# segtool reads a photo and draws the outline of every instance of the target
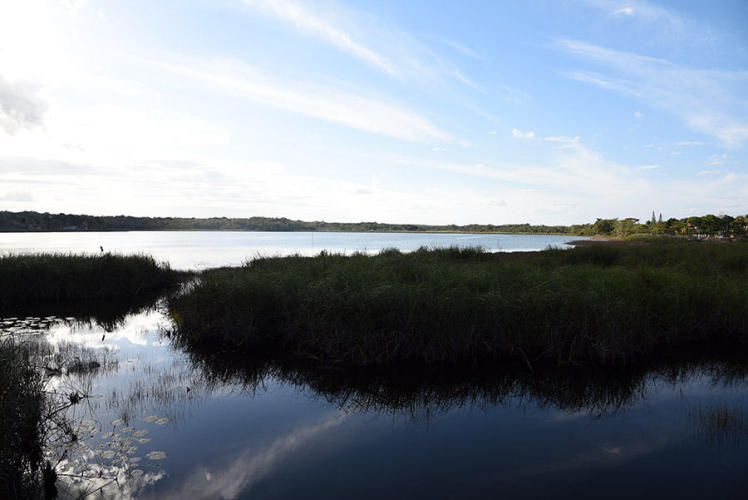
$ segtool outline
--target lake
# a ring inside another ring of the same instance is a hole
[[[77,440],[48,448],[48,458],[58,463],[61,498],[93,493],[88,498],[496,498],[629,498],[634,497],[743,498],[748,488],[748,371],[744,357],[712,355],[683,362],[609,370],[574,369],[532,372],[525,368],[493,366],[425,371],[406,368],[353,372],[312,368],[304,364],[189,352],[170,336],[171,323],[160,301],[138,312],[121,315],[108,311],[104,319],[93,312],[51,307],[0,315],[0,335],[28,344],[37,364],[48,373],[48,389],[65,404],[73,392],[84,397],[63,412]],[[323,248],[336,251],[372,251],[393,246],[408,251],[423,245],[481,245],[492,250],[525,250],[564,245],[570,238],[547,236],[311,233],[50,233],[0,235],[4,251],[87,251],[148,252],[181,268],[200,268],[239,263],[257,254],[317,253]]]
[[[415,250],[422,246],[431,247],[482,247],[489,251],[531,251],[544,249],[549,246],[568,247],[567,242],[587,238],[572,236],[546,235],[407,233],[338,233],[316,232],[210,232],[204,231],[176,232],[68,232],[46,233],[0,233],[0,252],[71,252],[97,253],[102,246],[105,251],[116,253],[148,253],[158,260],[167,261],[175,268],[197,270],[212,267],[240,265],[247,260],[259,256],[281,256],[293,254],[314,255],[322,251],[349,253],[358,251],[373,253],[388,248],[396,248],[405,251]]]
[[[740,498],[748,488],[747,372],[716,360],[614,373],[558,373],[430,374],[398,373],[341,377],[339,373],[313,373],[295,367],[193,358],[169,343],[167,320],[158,308],[131,315],[115,329],[53,316],[0,320],[0,330],[35,346],[34,350],[55,372],[50,387],[62,395],[74,391],[91,396],[68,410],[80,438],[69,447],[61,466],[61,492],[77,493],[104,486],[105,496],[156,498],[449,498],[622,498],[659,496],[685,498]],[[72,369],[78,361],[99,363],[93,369]]]

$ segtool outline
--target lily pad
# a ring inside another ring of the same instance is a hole
[[[160,425],[164,425],[168,423],[170,421],[169,418],[163,417],[156,420],[155,421],[156,424]]]
[[[154,422],[159,419],[158,418],[158,417],[154,415],[149,415],[151,416],[147,416],[142,419],[145,422],[149,422],[147,423]]]
[[[148,453],[147,452],[146,457],[150,460],[160,460],[164,459],[168,456],[165,452],[161,451],[152,451]]]

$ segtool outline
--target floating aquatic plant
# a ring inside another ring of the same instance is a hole
[[[146,457],[150,460],[160,460],[164,459],[168,456],[165,452],[161,451],[152,451],[148,453],[147,452]]]

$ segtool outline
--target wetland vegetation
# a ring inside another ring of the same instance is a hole
[[[344,366],[368,366],[410,363],[433,365],[477,364],[485,361],[524,363],[532,370],[537,364],[574,365],[624,365],[639,362],[685,346],[746,346],[748,318],[748,244],[683,243],[670,245],[641,245],[620,248],[596,246],[516,254],[486,253],[478,249],[423,249],[407,254],[392,249],[373,256],[358,254],[348,256],[323,253],[316,257],[258,258],[241,267],[205,271],[184,293],[171,297],[168,307],[177,327],[172,334],[190,343],[222,349],[316,360],[324,364]]]
[[[156,262],[152,257],[143,255],[130,255],[126,256],[103,253],[98,255],[48,254],[10,254],[0,255],[0,309],[26,305],[47,304],[64,304],[82,302],[130,303],[145,299],[151,302],[154,294],[158,295],[175,286],[185,277],[186,273],[172,270],[168,264]]]

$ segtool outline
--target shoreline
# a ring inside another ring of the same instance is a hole
[[[62,233],[66,234],[73,233],[108,233],[121,232],[125,233],[136,232],[204,232],[229,233],[328,233],[353,234],[428,234],[489,235],[561,236],[582,238],[587,236],[571,233],[514,232],[498,232],[482,231],[478,232],[468,231],[351,231],[319,230],[315,231],[307,230],[291,230],[287,231],[281,230],[273,231],[225,229],[141,229],[137,230],[117,229],[111,229],[109,230],[61,230],[57,231],[43,230],[36,230],[0,231],[0,234],[20,234],[31,233],[35,234],[46,233]]]

